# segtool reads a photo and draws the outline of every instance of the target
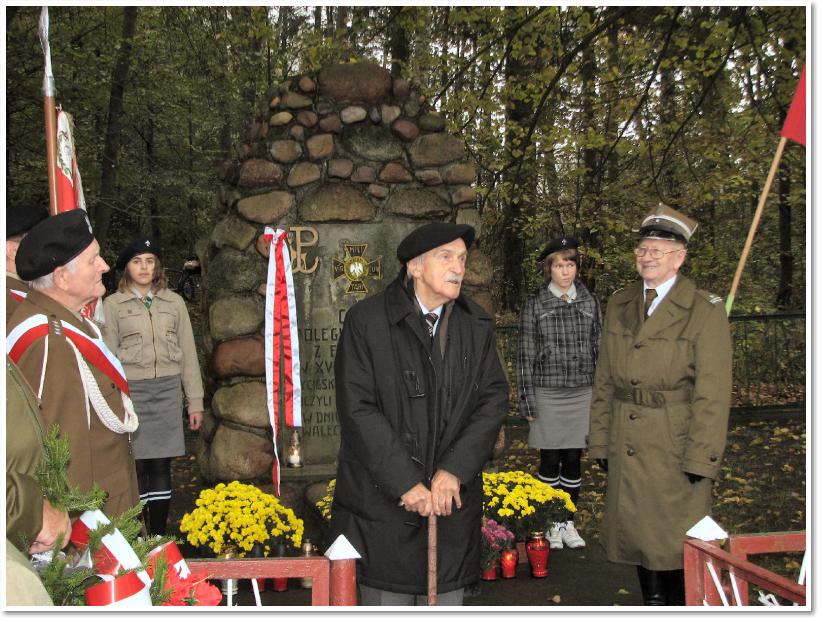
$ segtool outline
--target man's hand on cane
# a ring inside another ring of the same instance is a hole
[[[431,491],[421,483],[419,483],[400,497],[400,506],[404,507],[406,511],[415,512],[424,517],[430,516],[433,508]]]
[[[459,478],[444,470],[440,469],[435,474],[432,480],[431,492],[433,505],[433,510],[436,515],[443,516],[449,516],[452,512],[453,503],[455,503],[457,509],[461,509],[462,505],[459,492],[460,486]]]

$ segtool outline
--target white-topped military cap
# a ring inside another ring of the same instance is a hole
[[[640,229],[633,231],[638,232],[640,238],[676,240],[687,244],[698,226],[697,222],[671,207],[660,202],[642,221]]]

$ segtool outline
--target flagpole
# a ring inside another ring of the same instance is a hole
[[[780,140],[764,187],[760,196],[758,205],[752,222],[749,230],[747,239],[742,251],[730,292],[727,297],[725,306],[727,315],[730,315],[736,293],[741,277],[764,207],[787,141],[787,138],[783,136]]]
[[[51,215],[56,215],[58,211],[57,184],[57,174],[56,129],[57,125],[56,114],[54,76],[52,72],[49,43],[48,39],[49,27],[48,7],[43,7],[40,14],[39,33],[45,61],[45,67],[43,83],[44,111],[48,179],[49,191],[49,210]]]

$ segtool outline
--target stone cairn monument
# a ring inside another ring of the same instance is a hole
[[[218,199],[221,216],[201,253],[204,273],[205,343],[210,404],[200,437],[198,463],[206,481],[256,480],[270,483],[274,455],[266,406],[263,335],[266,279],[269,250],[262,236],[265,226],[288,230],[297,307],[301,364],[303,427],[299,430],[302,468],[287,468],[286,459],[293,433],[281,421],[278,443],[283,495],[298,504],[308,486],[334,478],[340,435],[335,403],[333,364],[337,342],[348,307],[384,288],[399,272],[396,248],[401,239],[425,221],[447,221],[473,225],[479,240],[470,251],[463,291],[491,312],[491,264],[478,248],[482,243],[479,213],[475,206],[476,165],[469,158],[462,139],[446,132],[446,119],[428,110],[423,98],[405,79],[392,79],[388,71],[376,65],[363,63],[327,66],[316,75],[304,75],[273,89],[250,127],[248,142],[239,148],[237,160],[223,162]]]

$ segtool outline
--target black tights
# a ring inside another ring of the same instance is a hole
[[[576,505],[578,500],[581,484],[581,464],[582,448],[569,448],[565,449],[540,449],[539,479],[554,487],[567,492],[571,497],[572,502]]]
[[[137,459],[136,463],[138,482],[140,494],[140,499],[147,502],[143,510],[143,516],[146,527],[151,535],[165,535],[171,496],[171,458],[156,458],[152,459]]]

